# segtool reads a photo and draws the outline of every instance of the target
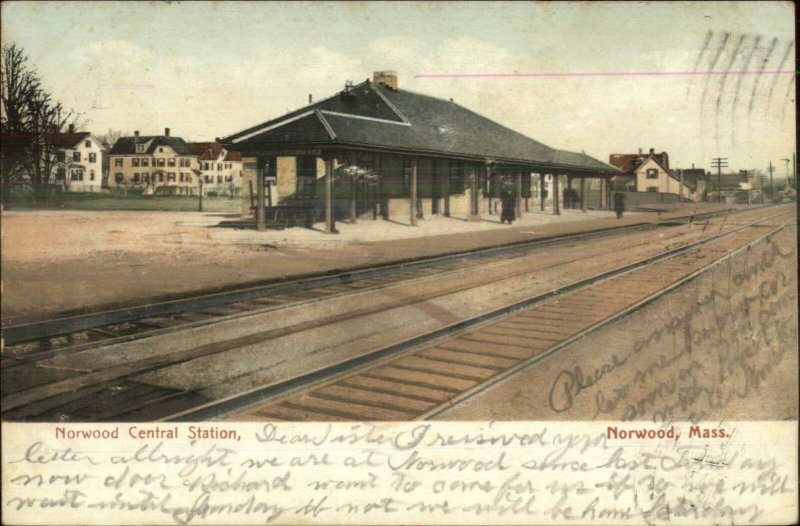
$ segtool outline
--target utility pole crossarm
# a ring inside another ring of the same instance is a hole
[[[718,172],[717,185],[718,198],[718,202],[722,201],[721,176],[721,167],[727,167],[728,158],[718,158],[720,157],[712,159],[712,166],[716,167]]]

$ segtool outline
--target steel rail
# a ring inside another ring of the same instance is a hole
[[[480,248],[448,254],[422,257],[343,270],[336,270],[302,276],[296,278],[274,280],[261,284],[232,290],[77,315],[9,325],[1,329],[5,346],[112,325],[218,307],[228,304],[262,299],[269,296],[287,294],[330,285],[345,284],[426,268],[433,268],[461,260],[511,255],[533,248],[544,247],[607,236],[629,231],[656,229],[663,226],[679,224],[677,220],[683,219],[691,223],[698,219],[757,210],[758,209],[729,209],[681,217],[655,223],[638,223],[571,234],[518,241],[497,246]],[[131,335],[105,339],[78,346],[82,349],[140,338],[159,331],[155,330]],[[186,327],[213,323],[218,319],[229,319],[231,315],[183,325]]]
[[[496,321],[515,312],[535,305],[563,294],[585,288],[598,283],[685,253],[691,250],[789,214],[789,210],[740,226],[728,231],[718,233],[706,238],[598,274],[483,314],[457,322],[378,350],[309,372],[279,383],[257,388],[167,416],[159,417],[157,421],[197,421],[217,419],[266,402],[283,398],[370,366],[388,358],[392,358],[458,335],[487,323]],[[758,239],[774,234],[773,230]],[[655,294],[667,293],[665,289]],[[777,230],[786,227],[782,224]]]

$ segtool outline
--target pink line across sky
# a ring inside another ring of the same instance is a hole
[[[716,75],[771,75],[794,74],[794,70],[768,70],[762,71],[754,70],[732,71],[653,71],[631,72],[551,72],[529,73],[497,73],[429,74],[417,74],[414,78],[492,78],[515,77],[622,77],[645,76],[693,76]]]

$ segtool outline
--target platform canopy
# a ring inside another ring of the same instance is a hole
[[[554,149],[453,102],[368,81],[354,86],[346,86],[342,92],[274,119],[219,139],[229,149],[240,151],[245,155],[256,155],[278,150],[290,152],[292,148],[321,151],[362,150],[456,159],[502,165],[524,166],[542,173],[599,176],[621,175],[619,169],[582,153]]]

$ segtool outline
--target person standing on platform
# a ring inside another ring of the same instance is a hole
[[[624,196],[621,192],[614,193],[614,209],[616,213],[617,219],[623,218],[623,213],[625,209]]]
[[[514,194],[508,185],[504,185],[502,190],[501,199],[502,204],[501,223],[507,222],[510,226],[516,218],[516,199]]]

